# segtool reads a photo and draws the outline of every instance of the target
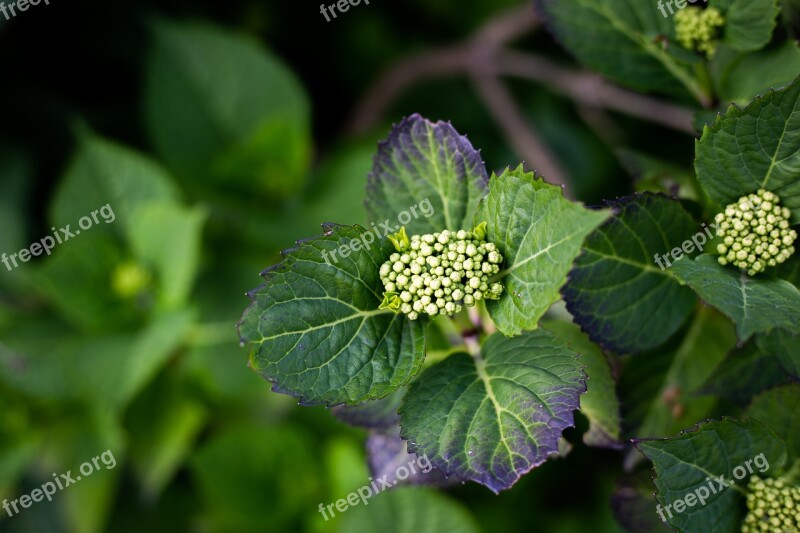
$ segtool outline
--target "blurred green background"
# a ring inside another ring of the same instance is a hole
[[[581,428],[567,435],[575,447],[568,459],[549,462],[497,497],[481,485],[458,485],[445,491],[416,487],[377,496],[368,508],[356,508],[326,523],[317,510],[369,482],[364,447],[366,432],[340,423],[323,407],[298,407],[294,399],[270,392],[270,384],[248,369],[234,326],[248,302],[244,293],[260,284],[259,271],[280,260],[279,250],[318,232],[320,222],[364,223],[363,190],[374,150],[393,122],[416,111],[433,120],[449,120],[481,150],[490,172],[524,159],[466,74],[439,68],[404,84],[395,79],[396,94],[372,115],[366,110],[378,79],[408,57],[422,57],[464,41],[505,12],[530,14],[529,4],[510,0],[372,0],[327,23],[314,2],[171,0],[128,3],[87,0],[50,0],[0,23],[0,76],[0,251],[10,255],[69,224],[74,232],[81,218],[107,204],[114,210],[113,223],[102,219],[52,251],[10,270],[0,264],[0,499],[15,499],[109,449],[118,466],[102,470],[11,518],[0,512],[0,532],[196,531],[360,531],[413,529],[417,531],[617,531],[609,504],[615,478],[620,473],[622,453],[586,448],[580,441]],[[578,105],[558,91],[533,83],[504,79],[524,121],[530,119],[569,178],[571,196],[593,204],[633,189],[615,150],[622,146],[691,163],[691,135]],[[574,66],[548,34],[532,25],[513,44],[569,68]],[[430,512],[447,519],[435,526]]]

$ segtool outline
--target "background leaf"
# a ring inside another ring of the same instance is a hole
[[[115,143],[87,133],[81,138],[78,152],[62,178],[51,206],[51,223],[58,228],[71,224],[73,232],[82,216],[90,216],[93,211],[109,203],[114,215],[113,223],[106,224],[103,218],[98,216],[100,223],[92,227],[92,233],[103,231],[122,236],[132,221],[132,213],[139,207],[152,201],[169,202],[178,200],[178,192],[169,174],[157,163],[148,157]]]
[[[710,65],[711,73],[716,77],[717,91],[721,99],[743,106],[747,105],[757,95],[765,94],[769,89],[782,87],[791,83],[800,71],[800,49],[796,42],[789,40],[779,46],[772,46],[753,53],[742,53],[721,46]]]
[[[568,2],[553,0],[537,0],[537,3],[555,37],[585,65],[620,83],[644,91],[656,91],[677,94],[685,94],[687,90],[702,101],[706,97],[691,73],[690,63],[697,60],[693,55],[678,46],[664,47],[659,40],[665,36],[673,40],[675,35],[673,18],[667,15],[668,11],[660,12],[656,2],[630,2],[626,0],[579,0]],[[684,85],[683,89],[676,83],[676,79]]]
[[[206,215],[202,209],[189,209],[174,205],[151,203],[138,209],[132,214],[130,234],[131,245],[138,259],[154,268],[160,279],[158,297],[163,308],[175,308],[186,303],[191,291],[199,266],[203,223]]]
[[[251,532],[263,530],[265,522],[275,529],[293,528],[307,500],[320,498],[318,482],[319,464],[312,452],[312,446],[308,435],[294,428],[277,426],[268,428],[237,426],[217,435],[198,450],[192,460],[192,472],[199,484],[202,496],[208,507],[217,530]]]
[[[215,181],[241,191],[286,195],[300,189],[308,169],[310,146],[309,106],[303,89],[294,76],[280,61],[253,41],[213,27],[197,24],[176,24],[159,21],[151,24],[153,40],[146,76],[145,107],[148,128],[155,149],[180,178],[193,184],[198,193]]]
[[[770,428],[786,443],[789,466],[800,459],[800,420],[796,415],[800,410],[800,385],[795,383],[773,389],[762,394],[755,398],[747,411],[747,416],[754,418]]]
[[[721,313],[707,306],[699,306],[698,310],[681,335],[657,350],[626,358],[623,364],[620,392],[625,408],[623,415],[626,425],[626,435],[649,438],[667,437],[711,415],[718,400],[709,395],[709,391],[698,391],[709,377],[715,375],[728,353],[737,344],[733,326]],[[625,459],[629,466],[637,461],[640,455],[631,451]]]
[[[759,50],[769,43],[779,15],[778,0],[711,0],[710,6],[719,8],[722,12],[726,19],[723,35],[723,42],[736,50]]]
[[[554,333],[558,338],[568,341],[570,349],[580,354],[580,360],[587,375],[587,393],[580,397],[580,412],[589,419],[589,429],[583,436],[583,440],[586,445],[613,448],[622,448],[621,433],[620,407],[615,388],[616,384],[608,360],[602,350],[593,343],[573,324],[561,321],[545,322],[542,327]]]
[[[368,501],[368,505],[358,505],[342,514],[338,528],[339,532],[363,532],[380,530],[385,533],[437,533],[444,531],[451,533],[477,533],[479,529],[465,508],[434,490],[420,487],[400,487],[377,495]]]
[[[762,351],[756,347],[754,342],[750,341],[743,346],[732,351],[718,366],[699,390],[699,394],[712,394],[726,400],[736,406],[745,407],[751,402],[754,396],[775,387],[785,384],[790,380],[790,376],[775,355]],[[741,378],[747,375],[747,379]]]
[[[399,423],[399,416],[397,412],[407,389],[402,388],[381,399],[358,405],[343,405],[332,407],[331,411],[339,420],[352,425],[372,429],[386,430],[395,426]]]

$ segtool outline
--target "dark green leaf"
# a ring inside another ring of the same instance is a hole
[[[747,411],[747,416],[754,418],[770,428],[786,443],[789,461],[789,465],[800,459],[800,418],[796,417],[800,409],[800,385],[795,383],[770,390],[755,398]]]
[[[301,397],[303,403],[354,404],[385,396],[408,382],[419,370],[424,358],[424,320],[410,321],[403,315],[379,309],[382,291],[378,270],[394,249],[387,239],[376,240],[375,233],[356,226],[326,225],[322,236],[298,243],[298,247],[285,252],[285,261],[263,273],[266,283],[249,294],[254,303],[245,311],[239,326],[242,342],[251,345],[251,367],[275,383],[274,390]]]
[[[690,93],[701,102],[708,101],[708,96],[691,73],[690,62],[697,60],[678,46],[665,46],[664,38],[674,38],[674,23],[666,8],[660,12],[657,2],[618,0],[576,0],[567,2],[558,0],[536,0],[555,36],[583,63],[616,81],[643,91],[657,91],[675,93]]]
[[[701,139],[697,142],[695,166],[699,181],[711,199],[721,208],[736,201],[741,197],[763,188],[780,195],[782,205],[793,210],[793,222],[800,221],[800,93],[800,77],[787,87],[776,91],[771,91],[755,99],[744,109],[733,106],[711,126],[705,128]]]
[[[732,533],[738,530],[743,516],[742,511],[743,489],[752,473],[777,475],[787,459],[785,446],[774,433],[757,421],[725,419],[706,423],[676,437],[660,440],[643,440],[635,442],[637,447],[653,463],[656,474],[655,483],[658,490],[657,498],[665,517],[673,526],[682,531],[701,531],[709,533]],[[700,494],[708,493],[702,504],[695,495],[693,505],[689,507],[685,497],[704,487]],[[723,475],[726,483],[734,482],[736,486],[718,489],[714,494],[709,487],[717,488],[718,484],[713,480]],[[666,506],[675,504],[677,500],[684,500],[687,505],[681,513],[676,509],[667,510]],[[762,456],[767,465],[767,470],[758,469]],[[750,460],[750,471],[746,466]]]
[[[780,11],[777,0],[711,0],[710,6],[719,8],[722,12],[726,19],[723,36],[723,42],[735,49],[739,50],[748,51],[761,49],[770,42]]]
[[[791,333],[783,329],[775,329],[767,333],[756,336],[756,343],[760,351],[777,358],[786,372],[796,378],[800,378],[800,351],[797,350],[800,345],[800,336]]]
[[[627,409],[623,414],[628,435],[647,438],[667,437],[709,416],[717,402],[715,397],[697,395],[697,390],[715,371],[728,352],[735,346],[736,338],[733,326],[723,315],[712,308],[703,305],[697,312],[685,329],[684,333],[657,351],[645,353],[631,357],[624,366],[620,386],[621,396]],[[639,454],[631,453],[625,458],[629,465],[639,459]]]
[[[694,251],[695,245],[706,242],[708,235],[677,202],[664,196],[647,193],[626,198],[612,204],[619,213],[588,237],[583,252],[576,262],[568,283],[562,291],[569,310],[583,330],[596,342],[619,353],[641,352],[659,346],[672,336],[691,313],[696,299],[690,290],[680,285],[667,270],[674,260],[669,254],[675,248],[683,256],[682,243],[688,243]],[[684,258],[674,262],[679,263],[689,259]]]
[[[703,386],[698,392],[702,394],[713,394],[727,400],[735,405],[743,407],[750,403],[753,397],[757,394],[788,382],[790,378],[777,357],[771,354],[763,352],[756,348],[752,341],[741,348],[734,350],[720,363]],[[747,379],[741,378],[747,375]]]
[[[679,261],[672,266],[677,277],[692,288],[705,301],[718,309],[734,321],[740,340],[746,340],[756,333],[769,331],[777,327],[783,327],[796,333],[800,331],[800,324],[797,319],[800,314],[800,291],[792,284],[784,280],[759,277],[749,277],[736,269],[719,265],[715,256],[704,254],[693,260],[687,259]]]

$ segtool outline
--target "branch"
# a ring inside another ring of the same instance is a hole
[[[503,46],[532,30],[539,24],[526,7],[503,14],[480,28],[472,39],[458,45],[416,55],[403,60],[385,73],[368,91],[361,103],[356,109],[346,129],[349,134],[356,135],[366,132],[381,120],[389,106],[408,88],[422,81],[469,73],[473,55],[483,47],[499,51],[497,70],[499,74],[517,77],[537,82],[557,90],[578,102],[589,106],[609,109],[682,132],[692,134],[693,110],[668,103],[614,86],[595,74],[561,67],[546,59],[530,54],[502,50]]]
[[[607,82],[601,76],[590,73],[565,69],[546,59],[529,54],[512,51],[505,51],[498,58],[497,68],[500,73],[541,83],[578,102],[594,107],[609,109],[677,130],[694,135],[695,131],[692,126],[694,114],[691,109],[650,98],[637,93],[620,88]]]
[[[562,187],[567,185],[566,177],[560,164],[525,117],[523,112],[514,101],[509,91],[497,77],[487,72],[474,72],[471,77],[473,83],[508,142],[517,154],[530,165],[537,165],[533,169],[551,183]]]

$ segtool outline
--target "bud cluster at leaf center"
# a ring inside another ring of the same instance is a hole
[[[769,479],[763,480],[753,475],[748,486],[750,492],[747,497],[747,505],[749,512],[742,527],[742,532],[746,533],[761,531],[767,532],[788,531],[800,531],[800,488],[789,486],[782,481]]]
[[[797,237],[797,232],[790,228],[791,213],[789,209],[780,206],[780,198],[772,192],[761,189],[756,193],[741,197],[738,202],[727,206],[724,212],[716,215],[715,221],[719,224],[718,235],[724,241],[716,247],[720,256],[718,260],[721,265],[733,264],[747,271],[750,276],[763,271],[768,267],[783,263],[795,252],[794,243]]]
[[[471,307],[482,299],[498,299],[504,289],[500,282],[489,283],[490,277],[497,273],[504,259],[494,244],[485,241],[486,227],[485,222],[470,231],[444,231],[432,234],[407,236],[404,227],[398,233],[389,237],[397,251],[380,267],[380,277],[385,289],[384,298],[381,308],[405,313],[413,321],[422,314],[451,316],[461,311],[464,306]]]

